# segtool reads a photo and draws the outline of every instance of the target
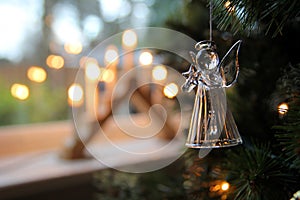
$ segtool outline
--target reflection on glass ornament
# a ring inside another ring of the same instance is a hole
[[[216,49],[216,44],[212,41],[201,41],[195,45],[195,49],[198,50],[197,54],[190,52],[192,59],[192,63],[188,71],[182,74],[186,79],[185,83],[182,87],[183,91],[191,92],[196,86],[196,94],[193,111],[191,119],[188,137],[185,145],[190,148],[215,148],[233,146],[243,143],[236,125],[230,110],[227,105],[225,88],[232,86],[236,82],[239,72],[238,54],[241,42],[241,39],[233,45],[225,55],[223,59],[219,62],[219,58]]]

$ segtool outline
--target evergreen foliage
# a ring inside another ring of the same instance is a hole
[[[233,33],[244,31],[250,32],[257,31],[262,31],[268,34],[272,34],[273,37],[279,34],[283,34],[283,29],[286,24],[298,19],[296,18],[300,16],[300,1],[296,0],[258,0],[254,1],[250,0],[214,0],[214,12],[215,19],[219,29],[228,31],[229,30]]]

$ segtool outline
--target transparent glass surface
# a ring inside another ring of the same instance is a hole
[[[203,41],[196,44],[195,48],[198,50],[197,54],[191,53],[193,64],[187,72],[183,73],[183,75],[186,79],[186,83],[181,87],[186,91],[190,91],[194,88],[197,87],[196,95],[187,139],[186,146],[190,148],[215,148],[232,146],[237,145],[242,143],[242,140],[231,112],[228,108],[227,103],[225,89],[223,89],[230,86],[235,82],[238,75],[239,68],[238,61],[238,52],[241,40],[234,44],[219,63],[218,55],[216,51],[216,47],[212,41]]]

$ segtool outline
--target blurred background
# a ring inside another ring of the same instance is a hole
[[[162,25],[164,20],[173,9],[165,5],[169,2],[141,1],[129,1],[118,0],[114,1],[0,1],[1,13],[0,57],[1,69],[1,78],[0,125],[6,125],[30,123],[69,119],[70,117],[67,92],[73,81],[80,64],[80,60],[89,53],[99,43],[105,39],[128,28]],[[182,2],[175,2],[171,4],[174,8]],[[169,10],[163,10],[165,6]]]

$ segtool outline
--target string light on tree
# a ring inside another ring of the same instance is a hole
[[[288,108],[288,104],[283,102],[284,103],[279,104],[278,107],[278,112],[280,115],[284,115],[288,112],[289,106]]]
[[[235,11],[235,8],[230,1],[227,1],[224,6],[225,6],[225,7],[228,11],[229,12],[231,13]]]
[[[229,189],[230,185],[228,182],[223,182],[221,185],[222,192],[223,191],[227,191]]]

